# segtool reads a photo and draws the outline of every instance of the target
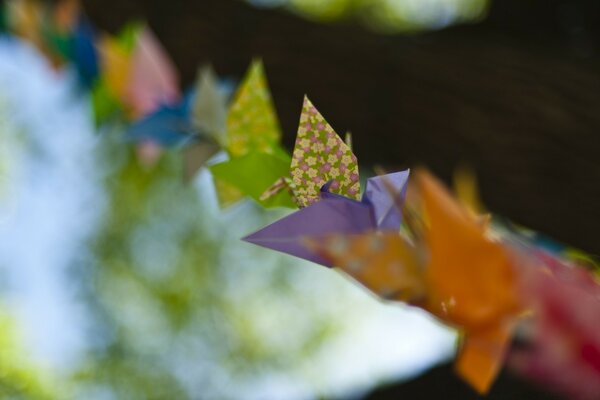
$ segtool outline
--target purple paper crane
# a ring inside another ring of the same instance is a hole
[[[336,194],[329,192],[329,184],[325,184],[321,189],[321,199],[311,205],[289,215],[247,236],[242,240],[301,258],[329,267],[331,266],[327,261],[305,247],[304,240],[308,238],[315,238],[334,233],[342,233],[355,234],[371,230],[396,231],[400,229],[402,217],[395,198],[399,194],[404,196],[409,175],[409,170],[388,174],[367,179],[366,188],[362,200],[358,201]]]

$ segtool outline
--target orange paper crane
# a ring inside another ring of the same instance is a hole
[[[415,236],[415,243],[400,233],[371,232],[357,235],[330,235],[319,241],[309,242],[308,246],[331,260],[333,264],[385,299],[405,301],[425,309],[446,323],[461,330],[464,336],[455,365],[457,373],[481,394],[488,391],[501,366],[511,337],[515,319],[520,309],[515,287],[515,278],[509,255],[503,246],[486,237],[487,225],[457,202],[433,176],[423,170],[415,173],[416,188],[419,194],[409,206],[422,212],[426,220],[424,230]]]
[[[519,311],[515,273],[508,252],[503,246],[486,236],[486,225],[460,205],[437,180],[427,172],[419,171],[416,175],[416,181],[422,200],[423,210],[429,222],[425,233],[425,246],[430,257],[424,270],[428,293],[426,309],[443,320],[462,329],[465,335],[456,363],[456,371],[477,390],[482,393],[486,393],[499,370],[509,343],[515,318]]]

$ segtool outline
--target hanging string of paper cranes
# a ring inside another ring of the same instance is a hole
[[[83,15],[76,0],[65,0],[52,7],[33,0],[9,0],[4,11],[6,29],[36,45],[57,67],[70,66],[77,71],[82,87],[88,89],[98,125],[116,118],[128,124],[125,140],[137,145],[141,161],[152,165],[164,148],[178,148],[185,153],[185,174],[188,180],[218,152],[225,151],[228,160],[209,165],[222,207],[248,197],[264,207],[297,207],[297,211],[244,238],[248,242],[342,271],[382,299],[406,303],[424,310],[462,334],[455,363],[457,373],[481,394],[487,392],[505,361],[525,375],[575,398],[596,398],[600,392],[600,291],[594,258],[485,213],[477,199],[474,182],[464,173],[457,180],[457,197],[425,169],[387,173],[367,179],[364,189],[360,187],[358,163],[350,145],[350,136],[342,140],[308,98],[304,98],[294,150],[291,157],[280,143],[281,133],[262,63],[255,59],[232,97],[233,83],[218,79],[210,67],[200,68],[196,87],[181,94],[176,68],[148,26],[139,23],[126,26],[118,36],[97,33]]]

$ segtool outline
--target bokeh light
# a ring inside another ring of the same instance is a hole
[[[369,27],[377,31],[389,33],[418,31],[441,28],[453,24],[478,21],[484,16],[488,6],[488,0],[247,0],[256,6],[269,7],[284,6],[296,12],[309,18],[321,21],[330,21],[342,19],[354,19],[362,22]]]

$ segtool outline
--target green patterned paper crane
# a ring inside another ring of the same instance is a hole
[[[282,192],[286,187],[291,194],[298,207],[305,207],[319,200],[321,186],[330,181],[329,191],[358,201],[360,197],[360,188],[357,158],[353,153],[349,145],[350,141],[348,136],[347,144],[339,137],[306,96],[305,96],[295,146],[289,170],[289,176],[279,178],[260,198],[265,200]]]
[[[226,118],[224,144],[230,159],[225,162],[213,165],[210,169],[213,175],[221,206],[232,204],[244,196],[249,196],[266,207],[284,206],[293,207],[293,203],[289,193],[282,192],[263,200],[259,199],[261,195],[279,176],[286,173],[290,162],[290,157],[280,145],[281,131],[267,82],[262,61],[254,60],[235,96]]]
[[[232,157],[240,157],[252,152],[258,152],[272,154],[278,150],[281,137],[281,131],[269,90],[262,62],[254,61],[237,93],[227,116],[227,149]]]

